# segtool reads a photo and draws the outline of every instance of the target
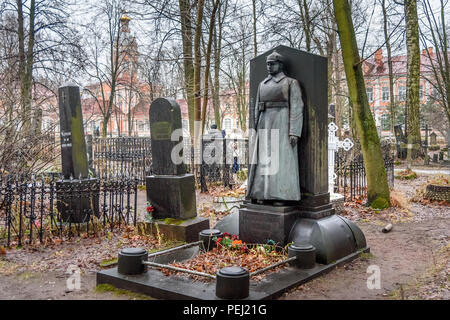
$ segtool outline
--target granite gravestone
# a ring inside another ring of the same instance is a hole
[[[185,164],[181,161],[176,161],[183,159],[183,150],[181,147],[179,153],[173,156],[178,159],[172,159],[172,151],[183,143],[180,107],[175,100],[167,98],[159,98],[151,103],[149,114],[150,120],[152,159],[152,171],[153,175],[146,177],[147,198],[155,208],[154,218],[159,219],[169,218],[182,219],[182,220],[196,217],[195,179],[193,174],[187,174]],[[176,141],[172,140],[172,134],[178,135]]]
[[[437,134],[434,132],[433,131],[430,135],[430,145],[434,146],[435,145],[437,144]]]
[[[196,210],[195,182],[193,174],[186,173],[186,168],[183,162],[183,142],[180,107],[174,99],[166,98],[159,98],[151,103],[149,114],[150,121],[152,156],[152,175],[146,177],[146,183],[147,199],[154,207],[153,217],[159,225],[159,230],[168,238],[190,242],[198,240],[198,233],[202,230],[209,228],[209,219],[197,217]],[[168,218],[177,220],[175,224],[166,223]]]
[[[57,200],[57,208],[61,215],[63,222],[71,222],[76,223],[87,222],[91,214],[99,215],[99,188],[98,179],[88,177],[88,162],[83,125],[79,86],[74,86],[59,87],[59,103],[60,125],[61,147],[62,169],[63,179],[56,182]]]
[[[284,206],[276,206],[269,204],[256,204],[250,203],[249,199],[240,211],[239,220],[239,226],[240,238],[246,242],[266,243],[269,239],[284,245],[291,241],[312,244],[317,249],[317,261],[326,264],[344,257],[366,246],[364,235],[354,224],[334,214],[328,190],[328,136],[327,69],[327,58],[284,46],[279,46],[251,60],[250,67],[250,119],[253,119],[253,114],[256,109],[255,103],[259,85],[267,77],[266,58],[275,51],[283,56],[284,73],[289,77],[297,80],[300,85],[304,107],[303,114],[303,124],[298,149],[298,160],[301,200]]]

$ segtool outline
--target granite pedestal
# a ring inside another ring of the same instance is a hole
[[[199,217],[195,217],[190,219],[181,221],[180,220],[172,222],[166,219],[162,220],[157,220],[152,222],[150,228],[152,234],[156,235],[157,230],[162,234],[163,234],[165,239],[170,240],[174,240],[186,242],[193,242],[198,241],[198,233],[205,229],[209,229],[210,227],[208,218]],[[154,224],[157,224],[157,228],[156,228]]]
[[[247,243],[267,243],[268,240],[272,240],[279,245],[283,246],[287,244],[289,233],[300,213],[297,207],[293,206],[280,206],[262,205],[247,203],[239,210],[239,236],[241,240]]]
[[[181,220],[192,218],[196,216],[195,180],[193,174],[184,174],[182,175],[155,175],[146,177],[146,184],[147,198],[156,209],[152,216],[156,219],[166,218],[183,219]]]

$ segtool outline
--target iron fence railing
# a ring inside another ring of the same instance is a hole
[[[151,172],[151,140],[147,137],[118,137],[116,138],[98,138],[93,140],[92,145],[92,160],[90,161],[94,176],[106,178],[113,177],[117,175],[136,176],[141,183],[145,183],[145,177]]]
[[[219,183],[229,187],[234,183],[234,174],[240,170],[248,168],[248,139],[236,139],[206,138],[202,139],[202,146],[200,154],[195,154],[194,148],[191,143],[190,139],[186,138],[184,140],[183,152],[184,162],[186,165],[187,171],[195,175],[197,185],[201,186],[203,191],[207,190],[207,184],[212,183]],[[145,184],[145,177],[152,174],[152,163],[151,140],[147,137],[118,137],[116,138],[98,138],[93,140],[92,147],[92,156],[91,167],[94,175],[105,179],[118,174],[137,177],[140,184]]]
[[[363,158],[361,154],[356,155],[353,159],[347,159],[341,154],[336,154],[335,163],[335,172],[336,176],[335,185],[335,192],[338,193],[343,194],[346,201],[351,201],[353,200],[367,197],[367,186],[366,175]],[[389,185],[392,189],[394,186],[394,159],[389,156],[385,156],[384,163]]]
[[[21,245],[38,241],[42,242],[50,238],[77,235],[83,232],[90,233],[98,231],[100,227],[113,229],[124,225],[131,224],[136,225],[137,217],[137,179],[120,176],[106,180],[102,179],[92,179],[92,183],[87,184],[79,180],[63,180],[56,174],[37,176],[0,176],[0,245]],[[81,211],[83,218],[82,223],[78,220],[72,219]],[[81,207],[77,204],[87,200],[89,205]]]

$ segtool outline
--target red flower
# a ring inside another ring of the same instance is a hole
[[[224,234],[223,232],[223,237],[230,237],[230,234],[226,232]]]
[[[238,240],[238,236],[234,234],[234,235],[231,236],[231,239],[234,240]]]
[[[147,212],[149,212],[149,213],[154,211],[154,207],[152,206],[147,206],[147,210],[146,208]]]

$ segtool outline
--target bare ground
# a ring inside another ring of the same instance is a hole
[[[397,181],[395,189],[403,198],[398,201],[406,205],[379,212],[375,212],[357,205],[348,204],[346,216],[356,222],[365,233],[371,253],[285,294],[281,299],[417,299],[450,299],[449,277],[450,265],[449,225],[450,207],[431,203],[410,202],[419,188],[423,186],[430,177],[421,175],[417,180],[407,182]],[[100,291],[96,290],[95,271],[100,269],[99,264],[102,260],[115,257],[119,248],[125,245],[141,245],[151,249],[158,246],[154,239],[148,240],[130,235],[124,238],[122,234],[111,234],[101,239],[78,239],[43,249],[39,248],[7,250],[6,255],[0,255],[0,299],[139,299],[144,298],[131,293]],[[70,275],[65,272],[72,263],[81,269],[81,290],[68,291],[66,283]],[[367,289],[367,267],[376,264],[381,270],[381,289]],[[212,203],[211,197],[204,195],[197,195],[197,204],[208,205]],[[381,229],[387,222],[391,222],[395,225],[391,233],[382,233]]]

